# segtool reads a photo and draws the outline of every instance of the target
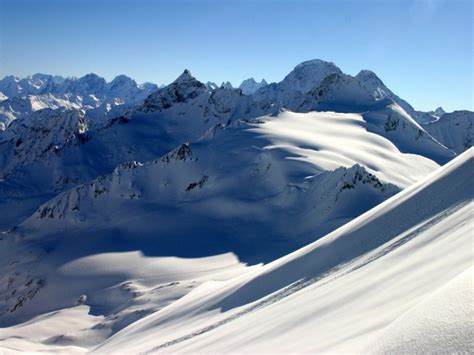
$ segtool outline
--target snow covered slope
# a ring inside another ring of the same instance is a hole
[[[133,352],[292,352],[399,352],[403,353],[444,351],[469,352],[473,346],[471,334],[473,323],[472,211],[474,192],[470,183],[474,166],[473,148],[426,178],[318,241],[264,266],[245,267],[231,254],[193,259],[147,256],[135,251],[100,252],[97,246],[108,242],[95,234],[94,254],[83,238],[72,244],[79,236],[53,236],[39,240],[20,234],[14,239],[2,235],[0,253],[2,266],[7,272],[3,277],[2,302],[13,300],[14,311],[2,314],[0,333],[0,349],[6,351],[60,351],[69,353],[90,350],[100,353]],[[193,158],[185,148],[166,157],[179,163]],[[28,309],[33,303],[35,312],[41,315],[32,319]],[[114,239],[118,244],[124,235],[119,233]],[[68,240],[58,244],[59,237]]]
[[[136,331],[138,343],[130,342],[131,352],[177,345],[170,350],[202,350],[208,340],[216,346],[210,350],[273,350],[273,323],[281,330],[296,323],[305,335],[307,323],[299,311],[307,300],[325,299],[323,294],[304,293],[316,284],[334,300],[345,292],[345,288],[331,289],[334,269],[350,271],[339,276],[358,293],[347,295],[365,309],[379,296],[368,295],[364,281],[386,277],[394,255],[399,259],[417,253],[417,249],[402,249],[419,241],[428,260],[416,258],[399,265],[407,268],[419,262],[435,264],[430,239],[435,228],[465,231],[466,208],[452,199],[461,198],[457,187],[468,188],[469,152],[414,190],[410,186],[431,174],[456,155],[427,132],[393,97],[341,72],[334,64],[317,60],[300,63],[283,81],[262,87],[249,96],[227,85],[202,84],[186,70],[172,83],[140,98],[149,85],[136,92],[136,82],[121,75],[109,83],[94,74],[76,80],[37,75],[25,81],[10,78],[4,82],[10,97],[0,103],[7,106],[16,99],[23,115],[0,134],[0,278],[0,347],[22,350],[79,352],[96,348],[115,351]],[[401,195],[385,207],[299,251],[277,259],[321,238],[404,189],[412,189],[411,196]],[[292,337],[289,331],[285,341],[302,343],[302,350],[349,350],[353,343],[335,336],[337,347],[320,340],[319,348]],[[318,319],[328,329],[345,328],[337,310],[322,301],[309,307],[310,314],[335,311],[334,324]],[[257,329],[261,340],[247,338],[245,322],[279,319],[280,313],[290,316]],[[456,270],[449,257],[439,262],[448,265],[439,284],[430,278],[419,296],[427,296]],[[453,292],[448,282],[444,290],[417,307],[421,312]],[[394,306],[382,321],[388,324],[411,300],[402,295],[403,304]],[[222,329],[232,332],[231,321],[242,335],[226,345]],[[359,277],[351,269],[365,270],[377,264],[382,272]],[[382,332],[379,349],[399,349]],[[415,295],[402,287],[407,281],[397,269],[395,284],[409,295]],[[392,324],[399,337],[408,336],[406,323]],[[62,97],[79,105],[65,109],[55,101]],[[210,334],[215,327],[219,338],[194,337],[195,333]],[[292,307],[270,312],[281,299]],[[446,244],[456,246],[461,242],[449,234]],[[393,253],[386,253],[384,244],[394,242]],[[472,188],[463,192],[465,201],[472,199]],[[290,303],[301,288],[301,303]],[[413,238],[411,230],[426,222]],[[346,309],[345,302],[339,300],[336,308]],[[384,254],[366,265],[364,260]],[[350,323],[364,316],[362,309]],[[150,343],[152,331],[160,334]],[[465,284],[463,276],[453,285]],[[419,312],[406,317],[420,319]],[[34,111],[33,105],[47,108]]]
[[[415,118],[416,117],[416,113],[413,107],[407,102],[399,97],[390,90],[375,73],[369,70],[361,70],[355,77],[364,88],[371,94],[374,99],[379,100],[386,98],[390,98],[406,111],[410,115]]]
[[[474,315],[473,292],[473,266],[472,213],[474,192],[471,183],[474,169],[473,148],[422,181],[412,186],[344,226],[312,244],[262,267],[229,281],[205,283],[175,303],[125,328],[96,348],[96,352],[112,352],[125,349],[132,352],[295,352],[391,352],[404,353],[445,351],[450,352],[469,352],[473,350],[472,331]]]
[[[409,103],[398,96],[389,89],[375,73],[369,70],[361,70],[355,77],[359,82],[372,96],[375,100],[381,100],[385,98],[389,98],[399,105],[402,109],[419,123],[424,124],[435,121],[445,113],[443,109],[439,107],[434,111],[424,112],[415,110]]]
[[[231,253],[247,264],[269,261],[308,243],[352,219],[438,168],[437,164],[424,157],[401,153],[390,141],[365,129],[363,117],[354,114],[284,112],[277,116],[265,116],[255,121],[239,120],[228,126],[216,126],[201,139],[191,144],[182,144],[161,158],[142,163],[135,162],[119,165],[113,173],[74,187],[49,201],[23,223],[4,235],[5,265],[12,263],[5,276],[15,280],[4,292],[0,321],[9,324],[73,304],[84,294],[97,301],[91,305],[94,313],[104,309],[101,291],[118,283],[115,279],[106,279],[96,289],[61,274],[61,265],[97,255],[140,251],[148,257],[206,257]],[[70,285],[68,294],[55,292],[66,284]],[[9,254],[7,250],[22,250],[21,254]],[[102,314],[110,315],[113,310],[106,307]],[[97,283],[103,276],[96,274]],[[27,282],[32,287],[23,287]]]
[[[296,110],[300,112],[323,111],[328,111],[362,113],[367,125],[367,130],[378,134],[390,140],[403,152],[423,155],[443,164],[454,157],[455,153],[440,144],[434,139],[400,106],[390,98],[375,99],[360,83],[358,79],[342,73],[335,73],[329,75],[317,86],[304,95],[304,99]]]
[[[435,138],[444,145],[459,154],[468,149],[473,145],[474,137],[474,112],[466,111],[455,111],[451,113],[446,113],[437,120],[433,122],[423,125],[424,129],[430,133]]]

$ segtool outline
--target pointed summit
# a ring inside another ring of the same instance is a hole
[[[433,113],[436,117],[440,117],[444,115],[445,113],[446,115],[446,111],[441,107],[438,107],[437,109],[433,111]]]
[[[417,117],[417,114],[414,109],[410,104],[399,97],[389,89],[377,75],[373,71],[369,70],[361,70],[355,77],[359,84],[367,90],[375,100],[380,100],[385,98],[389,98],[395,102],[404,109],[407,113],[413,117]]]
[[[142,110],[145,112],[161,111],[169,108],[177,104],[181,104],[194,99],[203,94],[209,94],[206,86],[195,78],[187,68],[177,79],[167,86],[156,91],[148,96],[143,105]]]
[[[183,72],[173,83],[181,83],[193,81],[197,81],[197,80],[191,73],[188,69],[185,69]]]

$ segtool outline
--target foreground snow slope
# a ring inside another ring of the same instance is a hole
[[[129,324],[172,303],[202,283],[209,280],[227,280],[249,270],[230,253],[206,258],[184,259],[173,257],[146,257],[140,252],[98,254],[73,261],[64,265],[55,271],[49,270],[42,265],[37,266],[50,275],[44,275],[47,290],[41,290],[37,296],[40,300],[38,311],[42,314],[16,326],[5,327],[5,323],[0,323],[0,354],[14,352],[37,351],[71,353],[83,352],[94,347],[108,337]],[[31,273],[31,262],[23,265],[22,274],[10,274],[0,281],[11,289],[15,287],[14,277],[20,278],[26,274]],[[83,292],[67,307],[55,307],[55,300],[72,296],[78,288]],[[17,254],[24,253],[23,258],[34,258],[39,256],[31,253],[32,249],[24,249]],[[30,278],[24,286],[37,285],[37,281]],[[45,311],[45,306],[49,303],[55,311]]]
[[[423,181],[414,185],[318,241],[282,258],[230,281],[205,283],[175,303],[123,329],[97,348],[97,352],[114,352],[118,351],[147,352],[161,351],[170,352],[204,351],[209,352],[236,351],[240,352],[327,351],[352,352],[386,351],[405,352],[434,352],[445,349],[451,352],[472,352],[473,303],[472,266],[473,251],[472,230],[474,150],[470,149]]]

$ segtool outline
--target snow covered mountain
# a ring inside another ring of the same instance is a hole
[[[257,101],[261,101],[265,102],[267,106],[276,105],[292,109],[300,103],[305,93],[319,85],[324,78],[331,74],[338,73],[342,73],[340,69],[333,63],[317,59],[304,62],[298,65],[281,81],[277,83],[271,83],[258,89],[253,95]]]
[[[0,80],[0,92],[9,97],[22,97],[32,95],[59,94],[59,95],[70,94],[82,96],[88,96],[90,95],[132,99],[136,96],[141,94],[144,89],[148,92],[158,89],[155,84],[146,83],[139,85],[132,79],[124,75],[120,75],[114,78],[111,82],[107,83],[105,79],[93,73],[91,73],[79,78],[72,77],[66,78],[55,76],[42,74],[38,74],[22,79],[12,76],[8,76]]]
[[[245,80],[241,83],[239,87],[242,91],[243,94],[248,95],[254,94],[257,90],[265,86],[269,84],[264,80],[266,79],[262,79],[261,82],[256,82],[254,78],[250,78]]]
[[[82,103],[80,98],[76,96],[70,96],[66,95],[62,96],[49,94],[45,95],[31,95],[23,97],[13,97],[0,102],[0,130],[5,130],[15,119],[26,117],[33,112],[48,108],[51,109],[57,109],[62,108],[70,110],[73,109],[82,109]]]
[[[474,133],[474,112],[466,111],[455,111],[451,113],[445,113],[436,121],[428,123],[423,126],[431,135],[444,145],[457,153],[461,153],[473,145]]]
[[[233,89],[233,88],[232,84],[228,81],[224,82],[223,81],[220,87],[222,88],[229,89]]]
[[[437,119],[445,113],[443,109],[439,106],[435,111],[425,112],[415,110],[409,103],[402,99],[390,90],[375,73],[369,70],[361,70],[355,77],[360,83],[372,96],[376,100],[380,100],[385,98],[389,98],[399,105],[401,107],[413,118],[420,124],[425,124],[433,121]]]
[[[408,103],[404,100],[399,97],[390,90],[375,73],[369,70],[361,70],[355,77],[359,82],[372,96],[376,100],[380,100],[388,97],[394,101],[408,113],[415,118],[415,111],[413,107]]]
[[[0,102],[0,110],[16,114],[5,131],[0,132],[0,338],[0,348],[37,351],[169,351],[274,351],[277,337],[300,346],[301,351],[339,351],[401,348],[385,334],[405,334],[405,327],[393,321],[413,306],[420,310],[408,316],[419,317],[422,299],[440,301],[433,292],[444,285],[450,292],[462,282],[453,277],[467,268],[466,228],[470,228],[468,204],[473,192],[467,186],[472,168],[472,112],[445,113],[435,123],[419,124],[411,107],[392,92],[372,73],[365,70],[355,77],[343,73],[335,64],[315,59],[296,66],[282,81],[255,88],[259,83],[249,81],[241,88],[199,82],[187,69],[167,87],[142,86],[122,75],[109,83],[94,74],[74,80],[40,74],[21,81],[11,77],[1,85],[13,96]],[[355,337],[333,336],[333,343],[323,339],[314,344],[312,336],[299,339],[293,334],[305,334],[317,323],[324,335],[341,328]],[[379,301],[389,308],[366,330],[360,322]],[[404,270],[422,264],[415,280],[426,274],[428,279],[419,290]],[[372,289],[383,289],[391,278],[395,286],[386,294],[372,295]],[[253,321],[263,325],[256,328],[257,339],[249,337],[246,330]],[[346,317],[345,295],[354,311]],[[440,249],[450,255],[437,262]],[[366,343],[350,340],[362,333]],[[309,298],[308,319],[303,316]],[[236,339],[228,342],[228,333]]]
[[[0,81],[0,91],[5,98],[0,103],[0,128],[5,129],[15,119],[25,117],[32,112],[47,108],[83,109],[85,111],[102,107],[136,103],[142,101],[152,92],[159,88],[154,84],[147,83],[139,85],[132,79],[124,75],[118,76],[108,83],[103,78],[93,74],[88,74],[80,78],[69,78],[40,74],[36,74],[23,80],[13,76],[8,76]]]
[[[56,194],[79,183],[84,183],[98,176],[111,173],[118,164],[134,160],[142,162],[152,160],[184,142],[193,142],[208,132],[227,126],[237,120],[254,119],[269,114],[276,114],[282,110],[282,105],[267,105],[266,101],[258,101],[254,96],[243,95],[240,89],[230,89],[220,88],[210,91],[187,70],[170,85],[152,93],[143,102],[123,112],[118,112],[116,118],[110,119],[114,110],[103,113],[92,110],[74,115],[81,118],[87,128],[87,134],[66,138],[62,141],[50,137],[65,137],[62,131],[61,113],[45,110],[16,121],[7,131],[0,135],[0,145],[4,153],[0,159],[1,175],[4,180],[0,190],[0,205],[7,204],[17,206],[8,212],[12,219],[3,219],[5,229],[23,220],[28,210],[30,214],[42,203]],[[306,105],[297,109],[303,113],[319,109],[339,111],[343,105],[346,112],[361,112],[370,108],[364,113],[367,130],[387,138],[402,152],[420,154],[443,164],[455,154],[439,144],[415,122],[388,101],[386,107],[375,101],[357,83],[352,77],[335,74],[322,82],[319,89],[306,94]],[[20,150],[34,145],[41,154],[20,154]],[[355,95],[359,91],[366,99],[362,110]],[[24,212],[16,202],[28,207]],[[107,118],[97,120],[93,113]],[[22,203],[27,198],[31,201],[31,205]],[[318,96],[321,89],[326,93],[322,96]],[[330,79],[342,77],[343,81]],[[20,215],[13,219],[15,211]]]

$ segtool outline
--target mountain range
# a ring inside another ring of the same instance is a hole
[[[169,85],[139,84],[123,75],[109,82],[92,73],[79,79],[37,74],[23,80],[10,76],[1,80],[0,185],[0,348],[19,351],[176,352],[216,352],[333,351],[430,352],[439,349],[462,352],[473,346],[469,334],[469,287],[472,270],[468,231],[472,226],[473,111],[419,112],[393,92],[372,71],[362,70],[355,77],[344,73],[335,64],[316,59],[300,63],[279,83],[247,79],[237,88],[197,80],[188,69]],[[442,304],[450,312],[443,316],[454,326],[438,330],[436,320],[426,318],[427,311]],[[421,325],[437,334],[432,342],[416,335]],[[444,340],[452,332],[460,342],[449,348]],[[460,300],[456,306],[447,301],[451,298]],[[314,341],[313,328],[321,340]]]

